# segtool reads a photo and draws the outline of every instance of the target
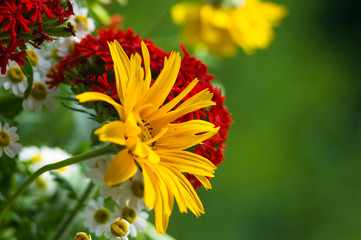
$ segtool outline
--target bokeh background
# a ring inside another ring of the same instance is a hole
[[[355,240],[361,239],[361,124],[360,43],[361,38],[359,9],[361,5],[358,1],[340,1],[332,0],[304,1],[278,0],[274,2],[286,5],[290,13],[276,31],[276,38],[269,48],[248,56],[240,50],[236,58],[219,60],[213,57],[203,57],[209,65],[209,72],[216,75],[215,81],[223,86],[227,98],[226,102],[234,121],[230,131],[225,161],[220,165],[212,182],[213,190],[200,190],[199,194],[207,213],[198,218],[190,214],[179,214],[176,208],[171,217],[168,232],[177,239],[185,240],[202,239],[277,240],[338,240],[342,239]],[[93,124],[83,116],[70,113],[60,107],[55,113],[40,117],[30,113],[23,113],[18,119],[27,119],[27,123],[19,127],[26,136],[38,135],[23,140],[24,146],[28,143],[39,145],[45,142],[49,145],[62,147],[73,153],[79,151],[85,143],[78,139],[88,139],[91,133],[84,123]],[[166,50],[179,50],[179,27],[172,24],[169,15],[163,13],[176,1],[162,0],[155,1],[143,0],[129,0],[127,8],[111,8],[112,13],[122,13],[125,18],[124,27],[131,27],[143,37],[151,37],[155,43]],[[43,127],[51,121],[48,131],[36,131],[38,127]]]

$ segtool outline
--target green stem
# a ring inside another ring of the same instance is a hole
[[[16,192],[13,196],[8,199],[3,205],[0,211],[0,222],[2,218],[7,209],[12,205],[19,195],[20,195],[26,190],[29,185],[33,182],[42,174],[46,172],[68,166],[85,160],[104,155],[110,154],[114,154],[116,153],[116,149],[112,145],[108,145],[101,148],[81,154],[62,161],[55,163],[46,165],[39,169],[30,176]]]
[[[82,208],[84,203],[92,192],[94,188],[94,183],[90,182],[87,187],[84,191],[82,195],[79,199],[76,205],[73,209],[65,219],[64,218],[61,225],[58,229],[56,233],[52,239],[54,240],[58,240],[61,239],[62,236],[66,236],[68,232],[70,226],[76,216],[78,212]]]

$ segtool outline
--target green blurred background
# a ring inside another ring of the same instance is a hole
[[[361,239],[361,137],[360,30],[360,3],[356,1],[337,1],[333,0],[303,1],[277,0],[289,8],[289,15],[276,30],[276,37],[269,49],[257,52],[254,56],[248,56],[240,50],[236,58],[220,60],[213,57],[204,60],[210,64],[209,72],[216,75],[216,81],[222,84],[226,92],[228,106],[234,122],[230,130],[225,162],[217,169],[212,191],[199,190],[199,194],[207,212],[198,219],[191,214],[179,214],[176,208],[170,220],[168,233],[178,239],[185,240],[189,239],[294,240],[300,239],[319,240]],[[161,17],[174,1],[129,0],[128,7],[110,10],[125,15],[125,27],[131,27],[143,37],[151,37],[155,43],[166,50],[174,49],[179,51],[178,27],[172,24],[168,15]],[[34,126],[43,126],[50,118],[58,122],[43,136],[38,136],[38,143],[47,142],[51,145],[59,145],[72,152],[80,150],[79,139],[89,138],[90,130],[86,128],[79,128],[74,132],[69,130],[85,121],[85,116],[80,120],[60,108],[54,114],[42,119],[34,114],[25,114],[30,124],[21,126],[20,131],[31,133]],[[25,145],[35,139],[23,139]]]

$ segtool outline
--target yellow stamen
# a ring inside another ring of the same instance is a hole
[[[41,100],[40,101],[45,99],[47,95],[47,89],[45,85],[43,83],[39,82],[35,82],[34,84],[33,82],[33,87],[30,94],[37,100]]]
[[[37,66],[39,62],[39,58],[38,54],[34,51],[30,49],[27,49],[26,52],[30,62],[32,66],[36,67]]]
[[[47,187],[46,181],[42,178],[38,178],[36,181],[36,185],[38,189],[42,189],[42,190],[46,189],[46,185]]]
[[[51,57],[56,60],[59,61],[63,58],[58,55],[58,50],[59,49],[55,48],[51,51]]]
[[[64,167],[57,169],[57,170],[61,172],[65,172],[68,168],[69,167]]]
[[[90,240],[89,236],[85,233],[81,232],[79,233],[77,233],[73,240]]]
[[[94,215],[94,218],[96,222],[100,224],[104,224],[108,221],[110,217],[110,213],[108,209],[102,208],[98,210],[97,210]]]
[[[25,77],[25,76],[20,67],[14,66],[16,67],[11,67],[8,71],[8,75],[7,75],[10,80],[15,83],[19,83],[23,81],[24,81]]]
[[[78,25],[80,24],[85,25],[85,26],[84,30],[88,30],[89,28],[88,21],[87,17],[79,15],[76,15],[74,19],[74,20]]]
[[[122,237],[125,236],[128,231],[128,226],[125,221],[121,220],[117,220],[113,222],[110,227],[111,229],[112,234],[118,237]]]
[[[6,147],[10,145],[10,136],[4,131],[0,131],[0,147]]]
[[[137,217],[137,214],[135,210],[131,208],[126,207],[122,209],[122,218],[126,220],[130,223],[134,223]]]
[[[142,131],[140,135],[139,134],[140,139],[144,142],[152,138],[151,131],[153,128],[147,120],[142,120],[142,122],[139,122],[137,125],[140,127]]]
[[[144,196],[144,184],[143,182],[139,180],[134,180],[136,181],[132,181],[131,186],[131,190],[134,196],[135,195],[136,197],[143,198]]]
[[[30,160],[30,162],[34,163],[42,161],[42,157],[40,155],[37,155],[33,156]]]

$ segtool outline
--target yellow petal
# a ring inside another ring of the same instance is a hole
[[[207,178],[207,177],[199,175],[195,175],[195,176],[201,183],[205,188],[206,190],[211,189],[212,189],[212,187],[208,179]]]
[[[156,188],[155,190],[156,182],[156,177],[155,175],[148,166],[144,165],[142,166],[144,181],[144,199],[145,205],[151,209],[153,209],[156,197]]]
[[[137,124],[137,123],[134,118],[134,116],[132,112],[130,112],[129,111],[128,116],[125,122],[125,133],[127,137],[131,137],[139,135],[141,132],[141,130]]]
[[[171,111],[166,114],[162,116],[157,116],[157,118],[148,118],[148,119],[153,125],[155,129],[160,129],[165,125],[188,113],[195,111],[202,108],[211,106],[216,104],[212,101],[211,101],[213,94],[208,91],[208,89],[205,89],[188,99],[184,102],[175,110]]]
[[[126,145],[125,132],[125,127],[123,122],[119,121],[113,121],[109,123],[108,123],[97,129],[94,133],[94,134],[99,135],[99,140],[103,142],[110,142],[121,145]]]
[[[160,108],[149,116],[145,116],[143,117],[148,118],[150,119],[160,117],[171,110],[188,94],[195,86],[198,82],[198,79],[194,79],[184,90],[173,99],[169,102]]]
[[[106,172],[104,176],[103,180],[107,185],[111,186],[119,184],[127,180],[133,176],[137,171],[137,167],[132,157],[129,153],[129,149],[125,148],[127,149],[122,150],[119,152],[117,154],[112,160],[109,164]]]
[[[202,120],[192,120],[187,122],[174,124],[168,124],[168,130],[157,142],[157,147],[161,150],[162,148],[169,149],[175,149],[182,150],[187,149],[202,142],[207,139],[211,137],[218,132],[219,127],[215,128],[213,124]]]
[[[144,98],[140,103],[140,105],[147,103],[152,103],[153,111],[159,108],[159,107],[165,100],[175,83],[180,67],[181,59],[178,53],[171,52],[169,59],[164,65],[163,69],[155,82],[149,90]],[[144,115],[149,115],[149,113],[144,113]],[[148,108],[148,112],[152,110]]]
[[[115,102],[112,98],[105,94],[98,92],[86,92],[76,96],[76,97],[79,101],[81,103],[92,101],[103,101],[108,103],[112,105],[117,110],[118,114],[122,119],[123,115],[123,108],[119,103]]]
[[[115,42],[108,43],[113,62],[114,62],[114,69],[116,80],[116,84],[117,90],[121,104],[122,102],[123,104],[126,97],[126,87],[129,79],[130,69],[130,62],[128,57],[121,46],[118,41],[113,41]]]
[[[157,152],[161,159],[162,164],[166,164],[167,166],[171,166],[181,172],[186,172],[195,175],[201,175],[210,177],[214,177],[213,173],[216,168],[214,164],[207,159],[199,155],[189,152],[185,151],[173,150],[167,150],[163,151],[157,151]]]
[[[151,80],[150,60],[150,57],[149,52],[144,42],[142,40],[141,44],[143,57],[145,70],[145,82],[146,90],[148,90],[150,86]]]

